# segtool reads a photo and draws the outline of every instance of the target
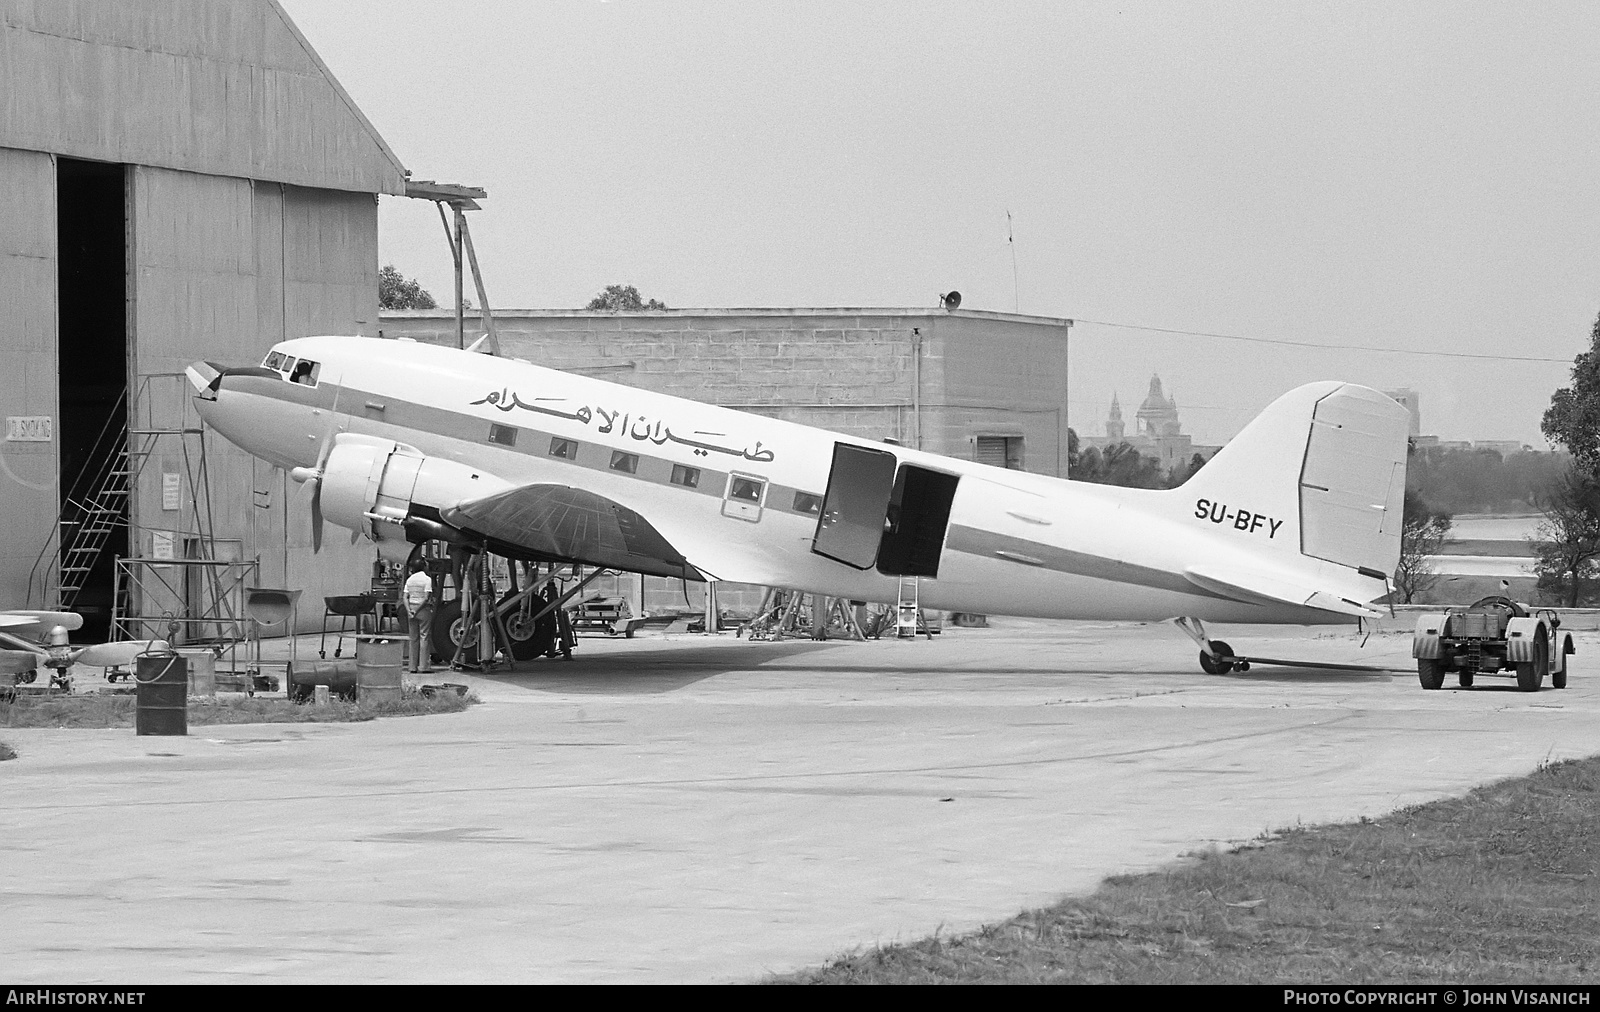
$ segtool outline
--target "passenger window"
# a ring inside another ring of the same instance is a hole
[[[515,427],[496,424],[491,424],[488,437],[490,442],[510,447],[515,446],[518,431]]]
[[[823,497],[807,492],[797,491],[794,497],[792,509],[796,512],[812,515],[819,515]]]
[[[552,437],[549,449],[549,456],[569,460],[575,460],[578,445],[576,441],[559,437]]]
[[[320,368],[319,363],[303,359],[299,359],[295,364],[289,375],[289,381],[310,386],[316,385]]]
[[[735,474],[729,474],[722,510],[723,515],[753,522],[759,521],[767,485],[766,480],[752,476]]]
[[[671,483],[689,488],[697,488],[699,483],[701,471],[697,468],[680,465],[674,465],[670,479]]]
[[[611,456],[610,469],[630,474],[636,473],[639,459],[638,455],[621,451],[613,451]]]

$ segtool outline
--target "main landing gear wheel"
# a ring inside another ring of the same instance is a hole
[[[1536,691],[1541,687],[1549,667],[1549,644],[1542,625],[1534,639],[1532,660],[1516,664],[1518,686],[1521,691],[1530,692]]]
[[[557,623],[554,612],[534,621],[531,615],[549,604],[543,597],[535,595],[530,602],[506,614],[504,620],[506,631],[510,639],[512,657],[518,661],[526,661],[544,655],[554,648],[557,630]]]
[[[1419,681],[1423,689],[1434,690],[1441,688],[1443,684],[1445,672],[1443,663],[1437,659],[1428,659],[1424,658],[1417,661]],[[1465,672],[1462,677],[1467,678]]]
[[[436,610],[432,626],[432,648],[434,661],[449,664],[453,662],[458,648],[465,640],[466,647],[461,656],[462,664],[475,666],[478,662],[477,638],[478,628],[463,621],[460,598],[441,604]]]
[[[1241,671],[1248,670],[1248,662],[1234,662],[1232,648],[1224,641],[1212,639],[1209,643],[1213,654],[1201,651],[1199,656],[1202,669],[1207,673],[1215,675],[1228,673],[1234,669],[1236,664]]]

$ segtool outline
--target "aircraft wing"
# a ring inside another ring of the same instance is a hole
[[[661,576],[699,580],[704,578],[642,515],[605,497],[578,488],[551,484],[531,484],[456,504],[440,510],[441,519],[460,530],[490,539],[491,549],[512,556],[582,564]]]
[[[39,632],[46,632],[55,626],[61,626],[70,631],[80,628],[83,622],[82,615],[70,612],[40,611],[0,611],[0,627],[20,631],[20,627],[36,627]]]
[[[1243,602],[1268,605],[1291,605],[1359,617],[1380,617],[1382,612],[1305,583],[1275,575],[1244,571],[1231,571],[1216,567],[1189,567],[1184,572],[1185,579],[1204,590]]]

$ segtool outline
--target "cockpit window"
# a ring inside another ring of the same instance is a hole
[[[279,352],[273,351],[266,356],[262,363],[263,367],[279,371],[283,371],[287,370],[293,361],[292,357],[286,356]]]
[[[312,386],[316,385],[320,370],[320,364],[307,359],[299,359],[294,364],[288,376],[290,382]]]

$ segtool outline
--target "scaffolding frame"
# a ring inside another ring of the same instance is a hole
[[[128,443],[139,442],[127,455],[135,462],[128,479],[131,497],[148,461],[166,451],[183,461],[176,528],[158,527],[133,513],[130,535],[167,534],[173,539],[174,556],[170,558],[144,554],[130,542],[131,556],[115,559],[111,640],[165,638],[188,643],[204,642],[233,658],[237,644],[252,637],[245,606],[245,588],[259,584],[260,557],[218,558],[205,429],[191,403],[189,380],[183,371],[141,374],[129,412]],[[183,491],[188,491],[189,508],[184,510]]]

